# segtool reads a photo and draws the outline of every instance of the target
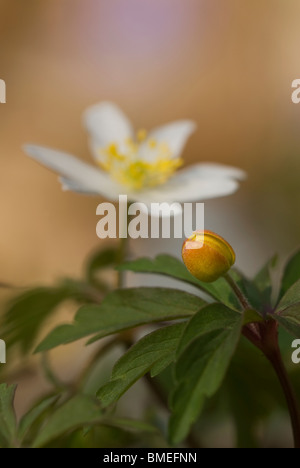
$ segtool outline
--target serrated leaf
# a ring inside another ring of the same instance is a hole
[[[46,398],[36,405],[25,414],[20,421],[18,430],[18,434],[19,438],[23,439],[27,432],[37,419],[59,398],[55,395]]]
[[[278,262],[278,255],[274,255],[272,258],[267,261],[267,262],[256,275],[254,278],[254,281],[256,285],[261,292],[272,286],[271,274],[271,270],[277,266]]]
[[[81,308],[76,315],[74,323],[69,325],[62,325],[53,330],[38,347],[36,352],[48,350],[62,344],[66,344],[84,337],[96,334],[98,339],[130,328],[150,323],[189,317],[195,313],[206,304],[203,300],[195,296],[182,291],[165,288],[133,288],[127,289],[117,290],[107,295],[101,305],[88,305]]]
[[[273,314],[270,316],[274,319],[291,334],[300,339],[300,302],[285,309],[279,313]]]
[[[198,417],[206,398],[212,396],[218,389],[224,377],[240,337],[243,319],[242,315],[220,304],[212,304],[199,311],[190,321],[183,334],[178,347],[178,357],[175,367],[175,377],[177,384],[171,399],[172,414],[170,420],[170,438],[173,443],[178,443],[186,437],[191,426]]]
[[[205,283],[198,280],[190,274],[183,263],[178,259],[169,255],[158,255],[155,259],[145,258],[138,259],[131,262],[127,262],[117,267],[118,270],[129,271],[143,273],[153,273],[168,276],[172,278],[177,279],[192,285],[211,296],[212,298],[238,310],[240,309],[240,305],[233,293],[230,287],[224,278],[220,278],[213,283]]]
[[[284,269],[282,280],[281,293],[281,298],[288,290],[296,281],[300,280],[300,250],[290,257]]]
[[[299,309],[300,307],[300,280],[296,282],[289,288],[281,299],[276,309],[276,313],[279,313],[285,309],[298,303],[299,303]]]
[[[280,275],[277,271],[279,264],[279,259],[278,255],[274,255],[273,257],[269,259],[254,278],[253,282],[261,293],[262,302],[267,306],[273,304],[276,300],[279,294],[280,282],[278,276]]]
[[[300,338],[300,278],[288,288],[281,299],[274,314],[270,315],[273,319],[277,320],[277,322],[291,334],[295,337]],[[291,275],[293,272],[293,278],[295,278],[295,262],[297,263],[298,256],[296,253],[296,260],[294,256],[290,264],[291,266],[289,270]],[[291,281],[285,282],[285,285],[282,290],[284,290]],[[288,275],[286,278],[290,277]]]
[[[9,304],[4,316],[1,333],[8,347],[16,344],[20,345],[22,352],[27,353],[33,344],[40,329],[46,320],[63,301],[71,299],[80,302],[90,302],[91,298],[91,286],[87,284],[68,279],[65,279],[58,287],[38,287],[27,291],[14,298]]]
[[[58,288],[47,288],[40,287],[26,292],[15,298],[9,306],[5,314],[2,333],[8,347],[18,343],[24,353],[28,352],[41,326],[45,320],[53,311],[65,297],[65,291]]]
[[[129,349],[119,360],[115,365],[113,369],[110,381],[99,389],[97,395],[104,407],[105,407],[118,400],[127,389],[134,384],[137,380],[150,371],[152,376],[154,376],[161,372],[174,360],[176,348],[182,333],[186,325],[186,322],[162,328],[151,333],[144,337]]]
[[[3,437],[8,443],[12,443],[15,437],[16,433],[16,420],[14,408],[14,398],[17,385],[8,385],[4,383],[0,385],[0,432]]]
[[[77,395],[65,403],[55,411],[54,411],[46,422],[44,427],[42,427],[38,435],[32,445],[33,448],[38,448],[44,446],[52,440],[57,438],[68,431],[76,429],[85,425],[90,425],[100,423],[103,413],[100,407],[95,399],[86,395]]]

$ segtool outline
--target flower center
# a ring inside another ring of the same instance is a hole
[[[111,177],[119,183],[128,187],[133,190],[140,190],[144,188],[153,187],[165,183],[172,175],[183,163],[182,158],[172,158],[171,151],[167,143],[162,142],[158,142],[154,139],[147,139],[147,134],[145,130],[139,130],[136,135],[136,139],[128,138],[123,144],[118,144],[113,142],[99,151],[99,163],[103,169],[110,173]],[[147,153],[147,157],[141,157],[143,151]]]

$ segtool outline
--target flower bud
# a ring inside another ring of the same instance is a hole
[[[210,231],[196,231],[188,238],[185,241],[182,248],[182,258],[187,268],[191,274],[201,281],[206,282],[213,282],[228,271],[235,262],[235,254],[231,246],[220,236]]]

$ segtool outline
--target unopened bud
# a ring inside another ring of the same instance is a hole
[[[195,231],[190,237],[185,240],[182,249],[182,255],[184,263],[191,274],[201,281],[206,282],[213,282],[228,271],[235,262],[235,254],[229,243],[220,236],[210,231]]]

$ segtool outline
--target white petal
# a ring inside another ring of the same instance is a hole
[[[139,192],[136,195],[140,200],[146,203],[153,202],[173,202],[202,201],[206,199],[214,198],[229,195],[233,193],[237,190],[239,183],[235,180],[227,178],[215,177],[203,178],[195,171],[194,166],[192,166],[184,171],[180,171],[176,174],[165,184],[146,191],[146,190]]]
[[[239,180],[243,180],[247,177],[246,172],[241,169],[234,167],[216,163],[203,162],[205,163],[201,163],[193,165],[193,171],[198,174],[202,178],[231,178]],[[189,168],[187,168],[186,171],[189,171]],[[185,171],[181,171],[182,173]]]
[[[85,127],[89,133],[90,137],[90,144],[92,152],[95,158],[98,159],[99,155],[98,154],[100,149],[111,143],[123,144],[126,139],[133,136],[133,129],[130,121],[118,106],[110,102],[101,102],[88,108],[83,115],[83,122]]]
[[[89,187],[69,179],[60,176],[58,179],[60,182],[62,186],[62,190],[65,191],[70,191],[86,195],[99,195],[99,191],[97,192],[96,192]]]
[[[67,184],[72,190],[71,185],[78,188],[81,187],[83,192],[87,193],[97,193],[103,195],[107,198],[114,200],[118,198],[118,194],[122,190],[119,185],[115,183],[110,179],[109,175],[96,168],[81,161],[75,157],[67,153],[44,147],[26,144],[24,147],[26,154],[55,172],[62,176],[66,188]]]
[[[139,154],[141,158],[145,159],[150,161],[155,158],[157,154],[157,150],[151,148],[149,143],[152,139],[158,143],[167,143],[168,146],[171,152],[171,157],[176,158],[180,156],[185,145],[187,140],[190,136],[196,129],[196,125],[193,121],[187,120],[180,120],[158,127],[150,132],[147,139],[144,143],[140,148]]]

